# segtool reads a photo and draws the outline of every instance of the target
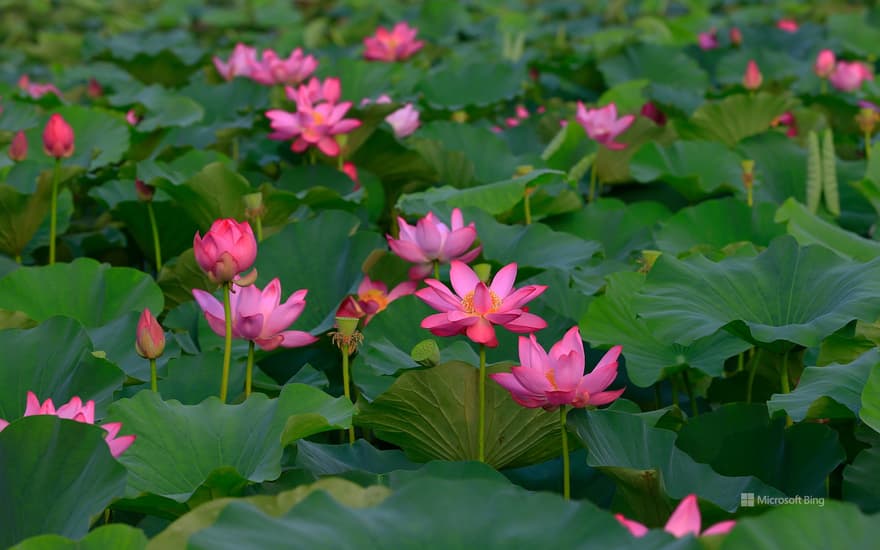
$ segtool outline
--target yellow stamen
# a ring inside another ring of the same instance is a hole
[[[376,313],[380,312],[387,308],[389,302],[388,297],[385,293],[378,289],[371,289],[359,295],[358,299],[363,302],[371,301],[377,304],[378,306]]]
[[[467,313],[472,314],[477,313],[474,306],[474,296],[475,292],[471,291],[464,296],[461,302],[462,309]],[[490,310],[486,313],[494,313],[501,307],[503,300],[495,293],[489,289],[489,291],[492,304]]]

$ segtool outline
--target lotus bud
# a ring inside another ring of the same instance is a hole
[[[763,78],[758,66],[754,60],[749,60],[743,79],[743,84],[745,88],[751,91],[757,90],[761,85]]]
[[[480,281],[484,283],[488,284],[491,276],[491,268],[490,264],[484,263],[473,265],[473,269]]]
[[[257,250],[257,242],[250,224],[246,222],[240,223],[233,219],[221,219],[215,221],[208,232],[203,237],[197,232],[194,238],[193,248],[196,261],[206,273],[211,281],[217,283],[229,283],[252,266],[256,258]]]
[[[835,54],[830,49],[823,49],[818,54],[814,66],[814,73],[821,78],[828,78],[834,70],[836,62]]]
[[[641,258],[639,262],[642,266],[639,271],[642,273],[648,273],[653,267],[653,266],[662,253],[661,251],[653,250],[643,250]]]
[[[28,146],[27,138],[24,131],[18,131],[15,135],[10,145],[8,152],[10,159],[17,162],[25,160],[27,156]]]
[[[742,32],[736,27],[732,27],[729,32],[729,38],[732,45],[736,47],[740,46],[742,42]]]
[[[266,210],[263,204],[263,196],[261,192],[257,192],[245,195],[244,194],[245,210],[245,214],[250,220],[264,215]]]
[[[103,89],[98,81],[94,78],[90,78],[87,87],[87,95],[94,99],[101,97],[103,94]]]
[[[136,340],[136,351],[142,357],[149,359],[155,359],[161,356],[165,347],[165,337],[164,332],[161,326],[153,316],[149,309],[145,309],[142,313],[137,325]]]
[[[427,339],[418,343],[412,350],[410,355],[413,360],[422,366],[427,367],[432,367],[438,365],[440,361],[440,350],[435,340],[431,339]]]
[[[142,202],[148,202],[152,201],[155,191],[155,187],[146,183],[139,179],[135,179],[135,191],[138,199]]]
[[[57,159],[71,157],[74,152],[74,133],[72,127],[66,122],[62,116],[56,113],[51,116],[45,127],[43,134],[43,141],[45,153]]]

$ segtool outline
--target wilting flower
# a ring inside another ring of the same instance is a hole
[[[836,89],[847,92],[855,91],[860,88],[865,80],[873,80],[874,77],[872,72],[868,66],[861,62],[838,61],[835,65],[834,69],[829,77],[829,81]]]
[[[237,276],[251,267],[256,259],[257,245],[251,226],[248,222],[240,222],[228,218],[216,220],[202,239],[198,231],[194,237],[193,246],[195,258],[200,267],[206,272],[211,280],[216,283],[224,283],[232,281]]]
[[[61,115],[56,113],[51,116],[44,129],[43,136],[44,151],[49,156],[55,157],[57,159],[70,157],[74,152],[74,133],[72,128],[64,119]]]
[[[18,83],[19,88],[33,98],[37,99],[49,93],[53,93],[60,98],[62,94],[58,88],[52,84],[44,84],[31,82],[29,77],[26,75],[22,75],[19,80]]]
[[[626,148],[626,144],[613,141],[632,124],[635,119],[635,115],[628,115],[618,118],[616,105],[612,103],[604,107],[587,110],[582,102],[578,102],[576,120],[584,129],[590,138],[612,150],[620,150]]]
[[[651,120],[657,125],[662,126],[666,124],[667,120],[666,116],[653,102],[649,101],[643,105],[640,111],[641,115]]]
[[[835,55],[833,51],[828,49],[823,49],[818,54],[814,66],[814,73],[821,78],[828,78],[834,70],[836,61]]]
[[[776,25],[777,28],[785,32],[790,33],[794,33],[798,31],[799,27],[798,23],[794,20],[785,18],[779,20]]]
[[[719,45],[717,35],[717,30],[713,28],[709,31],[700,33],[698,35],[698,44],[701,49],[706,50],[716,49]]]
[[[138,199],[143,202],[147,202],[151,201],[155,193],[155,186],[146,183],[139,179],[135,179],[135,192]]]
[[[273,350],[280,346],[289,348],[304,346],[314,342],[318,339],[305,331],[286,330],[301,314],[305,306],[305,298],[308,291],[304,289],[294,292],[284,304],[280,304],[281,286],[278,278],[273,278],[262,292],[254,285],[243,287],[234,284],[230,299],[233,337],[252,341],[265,350]],[[202,290],[193,289],[193,295],[200,306],[211,329],[219,336],[225,336],[225,317],[223,305],[211,294]]]
[[[560,406],[586,407],[604,405],[618,398],[625,390],[604,391],[617,378],[618,360],[622,346],[615,346],[604,355],[592,372],[584,376],[585,358],[583,343],[577,326],[573,327],[547,352],[537,341],[534,335],[519,338],[519,354],[521,365],[512,367],[511,372],[490,374],[490,377],[510,392],[513,399],[522,406],[532,408],[542,407],[547,410],[553,410]]]
[[[696,536],[724,534],[729,532],[737,523],[732,520],[724,521],[714,524],[701,533],[701,518],[696,495],[692,494],[684,498],[669,518],[663,529],[677,538],[681,538],[689,534]],[[646,535],[649,529],[644,525],[636,521],[625,518],[622,514],[616,514],[615,518],[636,537],[642,537]]]
[[[337,311],[336,317],[363,318],[363,323],[365,327],[376,314],[386,309],[391,302],[403,296],[413,294],[418,286],[416,281],[407,281],[399,284],[389,293],[386,285],[380,281],[373,281],[366,276],[358,287],[356,296],[350,296],[345,299]]]
[[[415,109],[411,103],[407,103],[404,107],[399,109],[388,115],[385,119],[393,128],[396,137],[401,138],[408,136],[414,132],[418,128],[420,123],[419,118],[419,111]]]
[[[474,222],[465,227],[460,209],[454,208],[451,217],[451,228],[441,221],[431,212],[417,222],[415,226],[411,226],[402,217],[398,218],[399,238],[395,239],[389,235],[385,235],[391,250],[403,259],[416,264],[409,271],[409,278],[414,279],[422,279],[431,273],[434,262],[447,263],[455,260],[469,262],[476,258],[482,250],[481,245],[469,251],[477,236]]]
[[[137,325],[135,346],[137,353],[142,357],[149,359],[155,359],[161,356],[165,347],[165,336],[162,328],[149,309],[149,307],[142,312]]]
[[[75,396],[67,403],[56,409],[51,399],[47,399],[42,405],[34,392],[28,391],[26,408],[24,416],[49,415],[82,423],[91,424],[95,423],[94,413],[96,404],[91,400],[83,404],[81,399]],[[107,433],[105,439],[113,457],[119,457],[136,439],[135,435],[121,436],[117,437],[122,425],[118,422],[100,425]],[[4,420],[0,419],[0,432],[9,424]]]
[[[385,27],[379,27],[374,35],[364,39],[365,50],[364,57],[369,60],[392,62],[405,60],[412,56],[424,46],[424,41],[415,40],[418,30],[409,26],[406,22],[397,23],[390,33]]]
[[[239,76],[250,76],[252,68],[257,62],[257,54],[255,48],[247,46],[241,43],[237,43],[227,63],[220,58],[216,56],[212,59],[219,74],[227,81]]]
[[[737,47],[741,45],[743,37],[741,32],[738,27],[732,27],[729,32],[729,37],[731,44]]]
[[[753,91],[758,89],[761,85],[763,77],[756,62],[753,60],[749,60],[742,81],[744,87],[748,90]]]
[[[26,159],[28,150],[28,142],[24,131],[17,131],[13,139],[8,150],[8,155],[11,160],[16,161],[22,161]]]
[[[263,52],[261,61],[257,62],[255,58],[252,62],[249,77],[253,80],[265,85],[283,84],[290,85],[296,85],[302,82],[314,72],[318,65],[318,61],[311,55],[305,55],[300,47],[291,52],[287,59],[281,59],[274,50],[268,49]]]
[[[529,285],[513,290],[518,265],[511,263],[499,270],[490,285],[486,285],[471,268],[461,261],[452,261],[450,271],[450,278],[454,293],[437,279],[425,279],[427,287],[414,293],[426,303],[442,313],[430,315],[422,321],[421,326],[437,336],[450,336],[464,334],[473,341],[491,347],[498,346],[494,325],[500,325],[514,333],[527,333],[545,328],[548,324],[542,318],[527,312],[523,306],[544,292],[547,287],[543,285]]]

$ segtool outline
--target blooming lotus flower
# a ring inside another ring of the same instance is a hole
[[[854,62],[840,61],[836,63],[833,71],[829,77],[829,81],[836,89],[847,92],[855,91],[860,88],[865,80],[873,80],[873,74],[869,67],[861,62]]]
[[[519,338],[519,354],[521,365],[512,367],[511,372],[490,374],[490,377],[511,393],[514,400],[522,406],[530,408],[542,407],[547,410],[569,405],[576,407],[597,406],[612,402],[623,393],[625,389],[605,391],[617,376],[617,361],[622,346],[616,346],[609,350],[589,374],[584,375],[585,359],[583,344],[578,327],[573,327],[550,350],[549,355],[533,336]]]
[[[781,19],[777,22],[776,26],[778,29],[788,33],[794,33],[798,31],[799,27],[798,23],[794,20],[785,18],[786,19]]]
[[[135,345],[137,353],[142,357],[149,359],[155,359],[161,356],[165,347],[165,339],[164,330],[147,307],[142,313],[137,324]]]
[[[415,40],[418,30],[409,26],[405,21],[396,24],[390,33],[385,27],[379,27],[374,35],[364,39],[365,50],[364,55],[365,59],[369,60],[390,62],[408,59],[424,46],[424,42]]]
[[[437,279],[425,279],[428,287],[415,292],[416,296],[441,313],[430,315],[422,321],[421,326],[437,336],[452,336],[463,333],[473,341],[491,347],[498,346],[494,325],[500,325],[514,333],[527,333],[545,328],[548,324],[542,318],[527,312],[523,306],[544,292],[547,287],[543,285],[528,285],[517,290],[513,289],[518,265],[512,263],[500,269],[489,286],[482,282],[474,271],[462,261],[452,261],[450,272],[450,278],[454,293]]]
[[[233,337],[252,341],[265,351],[273,350],[280,346],[289,348],[305,346],[314,342],[318,339],[306,332],[286,329],[299,317],[305,306],[305,298],[308,291],[304,289],[294,292],[284,304],[280,304],[281,288],[279,278],[273,278],[262,292],[254,285],[243,287],[234,284],[230,299]],[[212,294],[198,289],[193,289],[193,295],[200,306],[211,329],[221,337],[225,336],[225,317],[223,305]]]
[[[632,124],[635,119],[634,115],[626,115],[618,119],[616,105],[613,103],[601,108],[587,110],[582,102],[578,102],[576,120],[584,129],[590,138],[612,150],[620,150],[626,148],[626,144],[613,141]]]
[[[399,238],[395,239],[389,235],[385,235],[391,250],[403,259],[416,264],[409,271],[409,278],[414,279],[423,279],[431,273],[434,262],[445,263],[455,260],[469,262],[476,258],[482,250],[481,245],[469,251],[477,236],[474,222],[465,227],[460,209],[454,208],[451,218],[451,229],[430,212],[413,226],[409,225],[402,217],[398,218]]]
[[[713,28],[709,31],[700,33],[698,35],[698,44],[701,49],[706,50],[716,49],[719,45],[717,35],[717,30]]]
[[[309,103],[299,104],[296,114],[278,110],[270,110],[265,114],[270,120],[270,125],[274,131],[269,137],[278,140],[294,139],[290,149],[298,153],[303,152],[311,146],[315,146],[325,154],[332,157],[340,154],[341,150],[337,141],[334,136],[350,132],[361,126],[361,121],[354,119],[345,119],[345,115],[351,106],[351,102],[344,102],[337,105],[324,102],[314,107]]]
[[[657,125],[662,126],[666,124],[667,120],[666,116],[654,103],[649,101],[643,105],[640,111],[641,115],[651,120]]]
[[[818,54],[814,66],[814,73],[821,78],[828,78],[834,70],[836,61],[835,53],[828,49],[823,49]]]
[[[403,108],[399,109],[388,115],[385,119],[392,127],[397,138],[402,138],[410,135],[418,128],[420,123],[419,118],[419,111],[415,109],[411,103],[407,103]]]
[[[322,83],[318,78],[312,78],[308,83],[295,88],[291,86],[286,86],[285,91],[287,98],[297,104],[304,103],[314,104],[323,101],[333,104],[337,103],[341,96],[341,84],[338,78],[327,77]],[[388,101],[390,104],[390,97]]]
[[[365,327],[376,314],[386,309],[390,303],[403,296],[413,294],[418,286],[416,281],[408,281],[398,284],[389,294],[387,285],[380,281],[373,281],[366,276],[358,287],[356,296],[350,296],[345,299],[337,311],[336,317],[363,318]]]
[[[729,37],[731,44],[738,48],[742,42],[742,35],[741,31],[736,27],[732,27],[729,32]]]
[[[253,67],[257,62],[257,54],[255,48],[247,46],[241,43],[237,43],[233,50],[228,62],[224,62],[221,58],[215,56],[213,59],[214,64],[219,74],[227,81],[239,76],[250,76]]]
[[[724,521],[714,524],[701,533],[701,518],[696,495],[692,494],[683,499],[669,518],[663,529],[677,538],[681,538],[689,534],[697,536],[724,534],[729,532],[735,526],[736,522],[732,520]],[[646,535],[649,529],[644,525],[636,521],[625,518],[622,514],[616,514],[615,518],[636,537],[642,537]]]
[[[22,75],[19,80],[18,83],[19,88],[32,98],[37,99],[51,92],[60,98],[62,94],[58,88],[52,84],[44,84],[31,82],[29,77],[26,75]]]
[[[763,78],[758,66],[754,60],[749,60],[743,79],[743,86],[748,90],[753,91],[758,89],[761,85]]]
[[[318,61],[311,55],[305,55],[300,47],[291,52],[287,59],[281,59],[274,50],[268,49],[263,52],[261,62],[252,61],[249,75],[251,79],[265,85],[283,84],[290,85],[296,85],[302,82],[314,72],[318,65]]]
[[[25,160],[27,156],[28,146],[27,138],[24,131],[17,131],[13,139],[8,150],[8,155],[10,159],[17,162]]]
[[[82,423],[95,424],[94,412],[95,404],[92,399],[84,404],[81,399],[75,396],[67,403],[56,409],[51,399],[47,399],[42,405],[34,392],[28,391],[26,407],[24,416],[49,415]],[[104,424],[100,426],[107,432],[105,439],[113,457],[119,457],[136,439],[136,435],[117,436],[122,426],[120,422]],[[0,431],[10,424],[7,421],[0,419]]]
[[[70,157],[74,152],[74,133],[72,128],[64,119],[61,115],[56,113],[51,116],[44,129],[43,136],[44,151],[49,156],[55,157],[57,159]]]
[[[229,218],[216,220],[203,238],[197,231],[193,243],[193,248],[196,261],[214,283],[226,283],[234,280],[234,278],[251,267],[256,259],[257,245],[251,226],[248,222],[239,222]]]

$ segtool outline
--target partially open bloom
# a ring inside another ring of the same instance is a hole
[[[834,70],[836,61],[836,57],[832,50],[824,49],[818,53],[814,66],[814,73],[821,78],[828,78]]]
[[[388,115],[385,119],[392,127],[396,137],[401,138],[408,136],[414,132],[418,128],[420,123],[419,116],[419,111],[415,109],[411,103],[407,103],[403,108],[399,109]]]
[[[19,80],[18,83],[19,88],[32,98],[37,99],[51,92],[60,98],[62,94],[56,86],[52,84],[44,84],[31,82],[29,77],[26,75],[22,75]]]
[[[64,119],[61,115],[56,113],[51,116],[44,129],[43,136],[44,151],[49,156],[55,157],[57,159],[70,157],[74,152],[74,133],[72,128]]]
[[[771,126],[775,127],[779,126],[783,126],[787,128],[786,133],[787,137],[795,137],[798,133],[797,121],[792,112],[788,111],[777,117],[771,122]]]
[[[779,20],[776,25],[777,28],[785,32],[790,33],[794,33],[798,31],[799,27],[798,23],[792,19],[785,18]]]
[[[391,250],[403,259],[416,264],[409,270],[409,278],[414,279],[423,279],[431,273],[434,261],[445,264],[454,260],[469,262],[476,258],[482,250],[481,245],[469,251],[477,236],[474,222],[465,227],[461,210],[457,208],[452,211],[451,228],[441,221],[431,212],[417,222],[415,226],[411,226],[402,218],[398,218],[399,238],[395,239],[389,235],[385,235]]]
[[[430,315],[422,321],[421,326],[437,336],[450,336],[464,334],[473,341],[491,347],[498,346],[494,325],[500,325],[514,333],[527,333],[545,328],[548,324],[542,318],[527,312],[523,306],[544,292],[547,287],[543,285],[529,285],[513,290],[518,265],[511,263],[499,270],[490,285],[486,285],[471,268],[461,261],[452,261],[450,272],[450,278],[454,293],[437,279],[425,279],[427,287],[414,293],[426,303],[442,313]]]
[[[612,150],[620,150],[626,148],[626,144],[615,142],[615,139],[631,125],[635,119],[635,115],[628,115],[618,118],[616,105],[612,103],[604,107],[587,110],[582,102],[578,102],[576,120],[584,129],[590,138]]]
[[[298,87],[286,86],[285,91],[286,95],[289,100],[298,104],[305,98],[313,104],[323,101],[333,104],[337,103],[341,96],[341,84],[339,78],[327,77],[323,82],[316,78],[311,78],[307,84],[303,84]],[[390,97],[387,102],[390,103]]]
[[[870,68],[862,62],[854,61],[856,62],[838,61],[835,65],[834,69],[829,77],[829,81],[836,89],[847,92],[855,91],[860,88],[865,80],[873,80],[874,76]]]
[[[234,284],[230,298],[233,337],[252,341],[264,350],[273,350],[280,346],[289,348],[305,346],[318,340],[305,331],[286,330],[300,315],[304,309],[307,290],[299,290],[293,293],[284,304],[280,304],[281,288],[279,279],[275,278],[261,291],[254,285],[243,287]],[[223,305],[212,294],[198,289],[193,289],[193,295],[200,306],[211,329],[219,336],[225,336],[225,317]]]
[[[27,156],[28,146],[27,138],[24,131],[17,131],[13,139],[8,150],[8,155],[10,159],[17,162],[25,160]]]
[[[250,76],[252,68],[257,62],[257,54],[255,49],[239,42],[234,48],[228,62],[224,62],[221,58],[215,56],[213,59],[214,64],[219,74],[226,80],[230,80],[238,76]]]
[[[701,518],[696,495],[692,494],[684,498],[669,518],[663,529],[677,538],[681,538],[690,534],[695,536],[724,534],[729,532],[736,524],[734,520],[723,521],[715,524],[701,532]],[[644,525],[636,521],[625,518],[622,514],[616,514],[615,518],[636,537],[644,537],[650,530]]]
[[[758,89],[761,85],[763,78],[758,66],[754,60],[749,60],[743,78],[743,86],[748,90],[753,91]]]
[[[424,46],[424,42],[415,39],[419,29],[410,27],[405,21],[396,24],[390,33],[385,27],[379,27],[374,35],[364,39],[364,57],[368,60],[392,62],[405,60],[412,56]]]
[[[706,50],[716,49],[719,45],[717,35],[717,30],[713,28],[710,31],[699,33],[698,38],[698,44],[701,49]]]
[[[26,408],[24,416],[47,415],[56,416],[60,418],[88,424],[95,424],[94,414],[95,410],[95,403],[91,400],[84,404],[79,397],[74,397],[67,403],[56,409],[51,399],[47,399],[42,405],[34,392],[28,391]],[[105,439],[113,457],[119,457],[136,439],[135,435],[118,436],[122,424],[117,422],[100,425],[107,433]],[[0,432],[7,426],[8,422],[0,419]]]
[[[253,230],[248,222],[240,222],[228,218],[216,220],[203,238],[198,231],[194,237],[193,248],[196,261],[207,274],[212,281],[219,284],[233,281],[236,276],[249,269],[256,259],[257,245]]]
[[[508,390],[515,401],[524,407],[533,408],[542,407],[547,410],[553,410],[560,406],[586,407],[604,405],[618,398],[625,390],[604,391],[617,377],[618,365],[617,361],[622,346],[615,346],[604,355],[592,372],[584,376],[585,358],[583,344],[578,327],[573,327],[547,352],[537,341],[534,335],[519,338],[519,354],[521,365],[512,367],[511,372],[490,374],[491,378]]]
[[[363,326],[367,325],[376,314],[386,309],[391,302],[403,296],[413,294],[418,286],[416,281],[407,281],[399,284],[389,293],[386,284],[380,281],[373,281],[366,275],[357,290],[357,295],[347,297],[338,309],[336,317],[363,318]]]
[[[296,85],[302,82],[314,72],[318,65],[318,61],[311,55],[305,55],[301,48],[297,48],[285,59],[280,58],[274,50],[270,49],[263,51],[261,61],[252,60],[249,77],[253,80],[265,85],[283,84],[290,85]]]

